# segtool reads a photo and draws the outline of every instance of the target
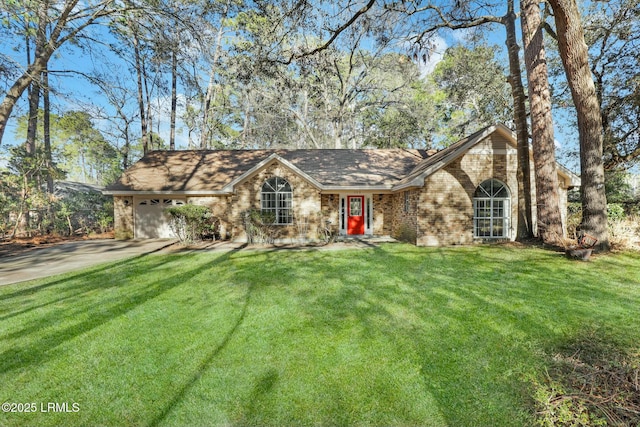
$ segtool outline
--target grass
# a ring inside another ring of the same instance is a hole
[[[522,426],[535,424],[535,383],[544,380],[552,355],[594,329],[614,345],[632,352],[640,341],[640,253],[597,256],[589,263],[569,261],[555,252],[499,246],[427,249],[392,243],[363,251],[240,251],[223,254],[211,252],[145,256],[58,277],[0,288],[0,402],[36,403],[36,413],[0,413],[0,426],[49,425],[319,425]],[[48,402],[77,404],[77,412],[46,411]]]

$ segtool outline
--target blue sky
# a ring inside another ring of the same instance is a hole
[[[52,96],[53,113],[75,110],[95,112],[101,110],[114,113],[101,92],[84,78],[74,74],[65,73],[51,75],[51,85],[59,90]],[[102,62],[78,48],[66,45],[50,60],[50,70],[77,70],[90,73],[95,67],[101,67]],[[429,72],[442,57],[447,47],[459,43],[465,43],[465,31],[452,32],[448,31],[434,39],[435,48],[426,65],[423,65],[425,72]],[[571,169],[576,170],[577,165],[562,155],[564,150],[569,149],[576,144],[577,138],[561,121],[561,116],[556,114],[556,121],[562,125],[556,125],[556,137],[560,149],[558,156]],[[15,136],[15,128],[16,118],[26,112],[26,93],[20,100],[15,108],[2,142],[2,147],[21,143],[23,139],[22,135]],[[169,116],[170,100],[167,96],[162,98],[155,98],[151,104],[159,106],[156,116],[160,118],[155,123],[161,123],[159,134],[167,143],[169,139]],[[5,37],[0,45],[0,53],[13,59],[24,67],[25,53],[14,50],[15,46],[10,45]],[[495,30],[487,35],[490,42],[503,47],[505,38],[504,29],[497,25]],[[127,74],[127,64],[112,54],[105,58],[105,62],[122,71],[123,75]],[[187,132],[181,132],[182,127],[179,122],[176,140],[177,148],[187,148]],[[110,36],[104,27],[95,26],[92,31],[97,31],[104,42],[108,41]],[[95,125],[102,130],[106,127],[106,123],[96,120]],[[157,131],[155,124],[153,131]]]
[[[68,70],[78,71],[82,73],[90,73],[96,70],[108,73],[121,72],[122,76],[129,76],[128,65],[119,57],[103,48],[97,53],[104,58],[98,59],[95,54],[71,45],[66,44],[53,56],[49,63],[49,68],[52,72],[49,77],[52,90],[51,97],[52,113],[59,114],[69,111],[88,111],[97,118],[102,110],[108,114],[114,114],[114,110],[98,87],[92,84],[84,77]],[[16,134],[17,118],[25,114],[28,108],[26,91],[14,109],[2,142],[3,147],[22,143],[24,136]],[[161,128],[160,134],[168,143],[169,137],[169,120],[170,98],[160,99],[156,97],[152,101],[153,106],[161,105],[161,111],[156,115],[160,118]],[[0,45],[0,54],[12,58],[13,62],[20,63],[21,71],[25,69],[26,57],[24,51],[18,51],[4,39]],[[92,26],[93,36],[98,36],[102,42],[109,43],[114,39],[104,27]],[[186,147],[186,137],[178,132],[176,139],[182,148]],[[100,129],[104,129],[106,125],[99,119],[94,119],[94,125]],[[131,84],[135,86],[135,76],[130,74]],[[17,49],[24,49],[21,45]],[[132,104],[136,102],[133,98]]]

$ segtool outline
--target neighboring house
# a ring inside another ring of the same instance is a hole
[[[517,227],[517,158],[515,134],[504,125],[496,125],[484,129],[440,151],[405,149],[317,150],[259,150],[159,151],[151,152],[122,174],[118,181],[104,192],[114,196],[116,236],[140,238],[162,238],[173,237],[162,209],[170,206],[190,203],[209,206],[221,222],[221,236],[235,240],[246,240],[242,215],[253,208],[272,213],[284,239],[314,238],[326,219],[339,234],[347,236],[405,236],[421,246],[464,244],[489,240],[514,240]],[[579,184],[579,179],[565,168],[557,168],[562,204],[566,205],[566,190]]]

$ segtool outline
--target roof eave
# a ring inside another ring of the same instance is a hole
[[[322,192],[326,194],[333,193],[356,192],[389,192],[393,191],[393,185],[386,184],[382,185],[325,185],[321,187]]]
[[[394,187],[394,190],[399,190],[417,186],[419,187],[423,185],[425,179],[432,174],[436,172],[460,156],[474,146],[488,137],[493,133],[498,132],[504,136],[514,141],[516,137],[515,133],[505,125],[501,124],[495,124],[486,128],[481,132],[466,141],[462,140],[458,142],[462,144],[444,155],[433,164],[429,166],[407,182]],[[429,161],[428,157],[425,161]]]
[[[557,168],[556,168],[559,175],[563,175],[566,178],[565,181],[568,182],[568,188],[573,188],[581,186],[581,178],[570,170],[564,166],[558,163],[556,163]]]
[[[198,190],[124,190],[104,190],[101,194],[115,196],[131,196],[154,195],[168,195],[203,196],[221,196],[233,194],[226,191]]]
[[[392,191],[402,191],[411,189],[420,188],[424,186],[424,179],[426,178],[417,177],[419,178],[412,179],[411,181],[393,186]]]
[[[269,156],[247,171],[224,186],[221,190],[230,193],[234,191],[236,185],[253,175],[268,165],[275,160],[287,167],[319,189],[323,188],[322,184],[296,166],[276,153],[274,153]]]

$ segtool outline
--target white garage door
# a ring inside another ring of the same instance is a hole
[[[166,208],[185,204],[185,200],[176,199],[155,198],[151,199],[144,199],[136,201],[135,212],[135,238],[173,238],[175,237],[169,225],[169,217],[163,212]]]

